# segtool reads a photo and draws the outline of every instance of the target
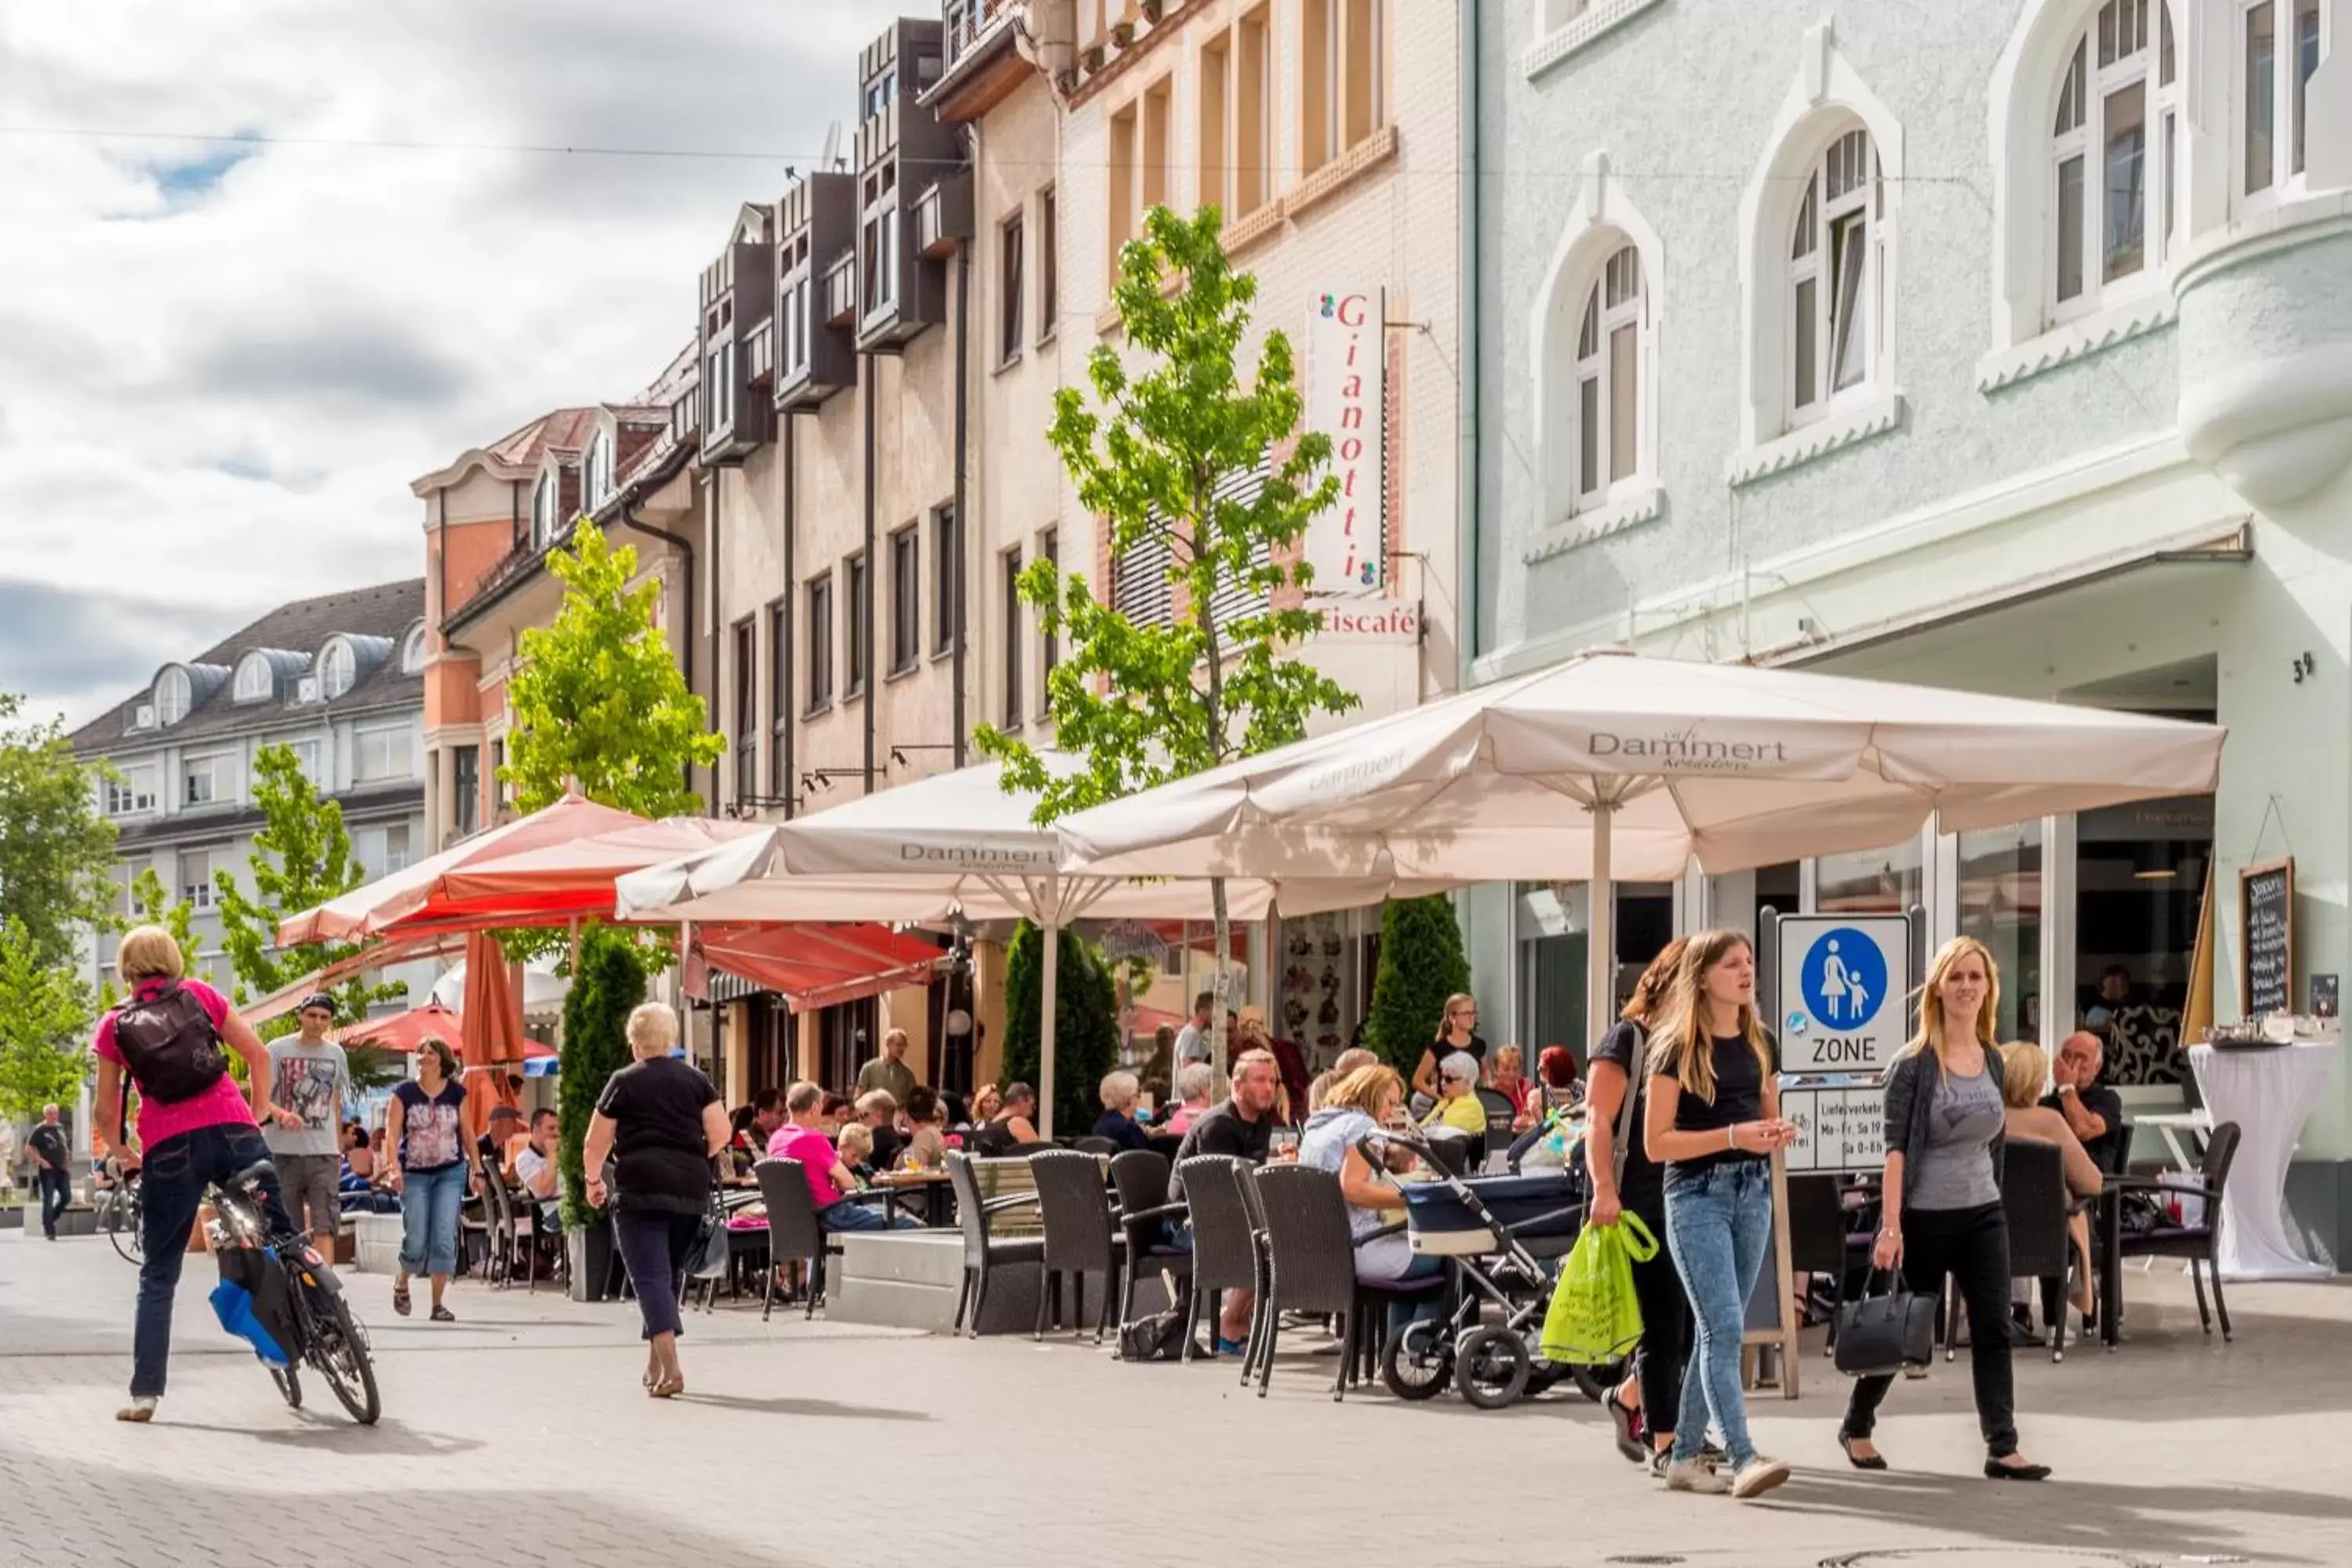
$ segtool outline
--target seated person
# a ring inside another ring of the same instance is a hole
[[[366,1130],[362,1123],[352,1122],[344,1127],[342,1136],[343,1157],[339,1184],[341,1192],[364,1194],[371,1188],[375,1173],[375,1160]]]
[[[877,1170],[873,1162],[874,1138],[872,1130],[862,1121],[853,1121],[842,1128],[835,1138],[838,1160],[856,1179],[861,1187],[869,1184]]]
[[[1538,1058],[1538,1079],[1542,1090],[1542,1103],[1537,1109],[1569,1109],[1582,1101],[1583,1091],[1575,1058],[1566,1047],[1555,1045],[1545,1048]]]
[[[559,1137],[559,1117],[555,1110],[543,1108],[532,1113],[525,1142],[516,1161],[516,1175],[519,1184],[539,1202],[541,1226],[551,1232],[560,1228],[559,1212],[561,1190],[556,1157]]]
[[[1213,1107],[1211,1096],[1214,1080],[1213,1070],[1210,1063],[1196,1061],[1184,1064],[1176,1073],[1175,1090],[1180,1102],[1163,1123],[1163,1130],[1171,1135],[1181,1138],[1189,1131],[1192,1122]]]
[[[918,1227],[912,1216],[887,1215],[884,1209],[847,1196],[860,1189],[856,1177],[843,1163],[832,1137],[822,1127],[820,1118],[825,1093],[815,1084],[804,1081],[793,1084],[784,1097],[788,1119],[771,1140],[769,1156],[800,1162],[820,1226],[830,1232]]]
[[[1532,1121],[1534,1114],[1534,1087],[1525,1076],[1525,1057],[1521,1047],[1516,1044],[1504,1044],[1496,1050],[1490,1087],[1509,1100],[1516,1127],[1522,1130]]]
[[[511,1170],[512,1163],[509,1153],[509,1145],[522,1138],[525,1132],[522,1113],[514,1106],[500,1104],[491,1108],[485,1131],[478,1141],[478,1152],[485,1162],[499,1162],[503,1169]]]
[[[2041,1093],[2048,1073],[2048,1057],[2037,1044],[2019,1041],[2000,1047],[2007,1137],[2053,1143],[2060,1148],[2067,1194],[2075,1200],[2096,1196],[2104,1186],[2102,1173],[2062,1114],[2042,1103]],[[2092,1262],[2087,1215],[2079,1211],[2068,1215],[2068,1232],[2080,1261],[2074,1304],[2087,1316],[2095,1310],[2091,1288]]]
[[[1309,1117],[1299,1145],[1299,1163],[1338,1173],[1355,1243],[1355,1277],[1365,1284],[1393,1287],[1405,1281],[1442,1276],[1443,1258],[1414,1255],[1402,1224],[1406,1202],[1403,1193],[1367,1159],[1362,1145],[1398,1115],[1406,1097],[1403,1080],[1394,1068],[1374,1064],[1349,1072],[1327,1088],[1325,1106]],[[1391,1302],[1388,1331],[1392,1335],[1415,1319],[1437,1316],[1443,1292],[1431,1289]],[[1458,1060],[1471,1062],[1471,1082],[1475,1083],[1475,1063],[1466,1053],[1454,1053],[1440,1065],[1441,1084]]]
[[[861,1095],[856,1102],[856,1123],[863,1125],[870,1134],[870,1164],[875,1171],[886,1171],[897,1168],[905,1141],[896,1127],[898,1101],[889,1090],[877,1089]]]
[[[1104,1108],[1091,1132],[1112,1142],[1122,1152],[1149,1149],[1154,1141],[1136,1118],[1140,1088],[1137,1074],[1118,1069],[1104,1077],[1097,1090]]]
[[[976,1128],[984,1126],[1000,1113],[1003,1104],[1003,1094],[993,1083],[982,1086],[970,1101],[968,1121],[955,1121],[954,1125]]]
[[[819,1120],[829,1137],[837,1135],[840,1127],[855,1117],[855,1103],[845,1097],[825,1090],[820,1102]]]
[[[919,1084],[910,1091],[907,1108],[907,1121],[910,1128],[902,1156],[915,1169],[929,1171],[943,1168],[949,1110],[944,1098],[929,1086]]]
[[[1450,1053],[1439,1062],[1437,1072],[1438,1100],[1422,1120],[1423,1127],[1451,1127],[1482,1142],[1486,1130],[1486,1110],[1476,1095],[1479,1069],[1477,1059],[1465,1051]]]
[[[1013,1082],[1003,1090],[1002,1108],[994,1118],[976,1130],[970,1142],[973,1154],[982,1157],[1004,1157],[1022,1152],[1027,1147],[1044,1142],[1034,1124],[1037,1103],[1034,1090],[1026,1083]]]
[[[2060,1113],[2102,1174],[2121,1175],[2127,1158],[2128,1128],[2118,1091],[2097,1081],[2102,1068],[2105,1047],[2097,1035],[2080,1030],[2063,1039],[2051,1074],[2053,1088],[2040,1103]]]

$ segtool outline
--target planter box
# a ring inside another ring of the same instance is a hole
[[[0,1208],[0,1230],[21,1229],[25,1225],[26,1211],[23,1207],[12,1205]]]
[[[586,1226],[565,1231],[570,1276],[569,1297],[575,1301],[594,1302],[607,1300],[606,1286],[613,1275],[616,1260],[610,1220],[601,1217]]]
[[[398,1273],[398,1259],[404,1225],[402,1215],[364,1214],[351,1215],[351,1234],[352,1244],[352,1272],[390,1276]]]

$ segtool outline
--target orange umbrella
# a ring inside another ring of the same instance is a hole
[[[486,931],[473,934],[467,941],[464,1015],[467,1026],[464,1056],[468,1063],[479,1067],[523,1060],[525,1043],[519,992],[511,983],[508,963],[495,937]],[[465,1118],[475,1136],[487,1125],[493,1097],[469,1093],[465,1105]],[[497,1102],[514,1106],[520,1101],[506,1072],[488,1073]]]
[[[371,1047],[404,1055],[414,1055],[426,1037],[441,1037],[464,1058],[468,1055],[462,1042],[463,1015],[436,1003],[398,1014],[358,1021],[335,1031],[335,1038],[347,1045]],[[555,1056],[554,1048],[535,1040],[524,1039],[519,1057],[509,1057],[507,1060],[533,1060]]]

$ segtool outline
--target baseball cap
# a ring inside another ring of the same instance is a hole
[[[297,1014],[316,1010],[325,1010],[331,1017],[335,1013],[335,1004],[328,994],[321,992],[312,994],[303,998],[296,1009]]]

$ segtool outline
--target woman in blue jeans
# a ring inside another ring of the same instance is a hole
[[[1664,1168],[1666,1237],[1693,1310],[1696,1331],[1665,1478],[1669,1489],[1758,1497],[1788,1479],[1789,1466],[1758,1454],[1748,1431],[1739,1367],[1745,1309],[1760,1268],[1771,1220],[1769,1155],[1793,1138],[1794,1126],[1780,1118],[1773,1042],[1758,1019],[1754,1005],[1755,966],[1751,944],[1741,932],[1718,929],[1690,938],[1664,1021],[1651,1046],[1644,1133],[1646,1152]],[[1734,1473],[1727,1481],[1700,1457],[1712,1415]]]
[[[415,1079],[396,1086],[387,1116],[387,1144],[394,1152],[389,1184],[401,1198],[404,1232],[393,1296],[394,1311],[404,1318],[411,1313],[410,1279],[416,1272],[430,1275],[432,1321],[456,1321],[443,1297],[456,1268],[460,1207],[478,1181],[478,1152],[474,1140],[465,1135],[460,1110],[466,1096],[454,1050],[442,1039],[428,1037],[418,1047]]]

